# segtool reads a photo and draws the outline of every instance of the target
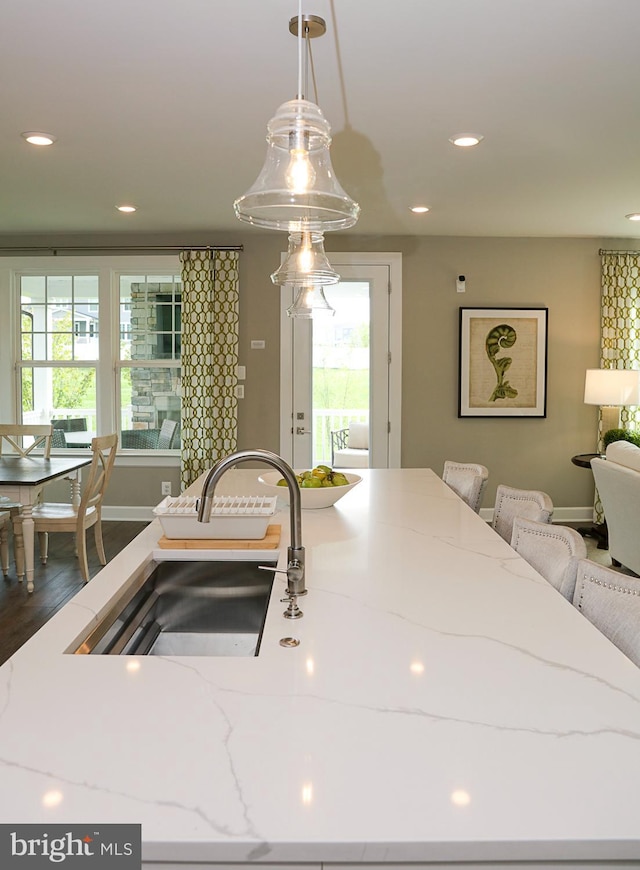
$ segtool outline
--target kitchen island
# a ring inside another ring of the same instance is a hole
[[[330,509],[302,512],[308,595],[299,601],[305,617],[295,621],[283,618],[285,579],[276,575],[258,657],[137,657],[70,654],[123,586],[145,563],[171,553],[156,549],[161,529],[155,520],[0,669],[0,823],[141,823],[144,867],[239,866],[260,863],[274,867],[416,866],[555,867],[640,867],[640,671],[531,568],[429,469],[363,470],[363,482]],[[242,468],[223,477],[219,492],[259,493],[258,470]],[[276,518],[282,525],[280,564],[285,565],[289,527],[287,508]],[[294,649],[279,644],[286,635],[301,641]]]

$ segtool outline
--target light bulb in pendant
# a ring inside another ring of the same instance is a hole
[[[335,310],[329,303],[325,297],[323,287],[310,285],[300,287],[293,303],[287,310],[287,316],[294,318],[302,318],[309,319],[319,316],[331,316],[335,315]]]
[[[314,257],[312,247],[311,233],[303,233],[301,247],[298,253],[298,269],[302,274],[307,274],[312,270]]]
[[[316,178],[316,174],[309,158],[309,153],[306,149],[300,148],[295,148],[290,151],[290,161],[285,176],[288,189],[295,194],[304,194],[310,191],[313,187]]]
[[[330,127],[318,106],[303,99],[295,99],[280,106],[268,125],[268,146],[266,159],[260,174],[250,189],[233,204],[238,219],[256,226],[292,232],[323,232],[349,228],[356,223],[360,209],[338,183],[330,161]]]
[[[304,231],[293,233],[289,235],[287,256],[279,269],[270,276],[273,283],[281,286],[286,285],[317,285],[338,284],[340,276],[332,267],[324,250],[322,233]]]

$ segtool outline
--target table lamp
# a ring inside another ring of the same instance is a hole
[[[584,403],[602,406],[602,434],[612,429],[620,428],[620,406],[640,405],[640,371],[616,369],[588,369],[586,373],[584,399]]]

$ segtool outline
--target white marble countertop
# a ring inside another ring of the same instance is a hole
[[[239,658],[84,656],[63,654],[107,606],[120,587],[152,555],[161,530],[156,520],[0,669],[0,823],[141,822],[145,867],[163,860],[178,868],[189,862],[360,863],[601,860],[606,867],[619,858],[640,862],[640,672],[428,469],[363,471],[364,481],[331,509],[302,512],[309,595],[300,601],[305,617],[295,622],[283,619],[283,576],[275,580],[259,657]],[[220,492],[259,492],[258,470],[242,469],[223,477]],[[288,634],[301,639],[298,648],[284,649],[278,641]],[[289,516],[279,515],[286,545]]]

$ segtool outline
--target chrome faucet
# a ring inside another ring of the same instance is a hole
[[[198,522],[209,522],[216,485],[225,472],[235,465],[247,461],[261,461],[281,472],[287,484],[290,500],[290,545],[288,549],[288,562],[286,571],[287,579],[287,592],[289,607],[286,613],[291,619],[303,615],[298,609],[295,601],[296,597],[306,594],[305,581],[305,564],[304,549],[302,545],[301,498],[299,486],[294,472],[288,464],[277,454],[261,449],[250,449],[235,452],[217,461],[208,473],[203,485],[198,514]]]

